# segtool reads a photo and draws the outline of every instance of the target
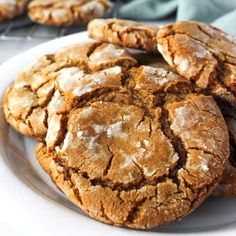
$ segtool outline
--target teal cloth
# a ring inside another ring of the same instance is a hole
[[[178,6],[177,0],[135,0],[128,3],[127,3],[122,6],[121,7],[119,11],[119,16],[124,18],[128,18],[144,20],[153,20],[162,19],[169,16],[175,12],[177,8],[177,4]]]
[[[236,0],[171,0],[133,0],[121,6],[119,12],[119,16],[122,18],[126,18],[144,20],[159,20],[167,18],[176,13],[176,20],[195,20],[210,23],[219,28],[236,37],[236,28],[235,24],[236,18]]]

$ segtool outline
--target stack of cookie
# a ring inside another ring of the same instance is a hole
[[[236,194],[233,176],[235,176],[234,162],[235,132],[234,117],[235,97],[236,45],[234,40],[221,31],[203,23],[191,22],[179,22],[165,26],[161,29],[135,22],[115,19],[93,20],[88,27],[89,36],[98,40],[98,42],[77,44],[41,58],[32,66],[22,71],[6,92],[4,99],[4,111],[6,119],[17,131],[40,141],[36,148],[36,156],[41,166],[49,175],[58,188],[73,202],[93,218],[109,224],[134,228],[148,228],[163,225],[184,217],[194,210],[212,193],[223,196]],[[140,49],[144,51],[126,49],[126,47]]]
[[[45,0],[0,0],[0,22],[3,21],[12,19],[20,15],[28,8],[28,15],[31,20],[40,24],[43,24],[55,26],[66,26],[76,24],[83,24],[87,23],[94,18],[103,17],[111,10],[112,6],[111,2],[108,0]]]

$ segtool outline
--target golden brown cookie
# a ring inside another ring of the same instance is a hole
[[[231,150],[236,149],[236,139],[235,126],[236,88],[236,41],[228,35],[220,30],[204,23],[196,22],[178,22],[163,27],[158,33],[157,39],[158,41],[158,49],[170,66],[174,69],[181,75],[187,79],[192,81],[206,93],[211,94],[215,97],[222,110],[223,115],[226,120],[231,138]],[[233,162],[230,161],[226,170],[222,183],[216,191],[216,193],[225,196],[236,195],[236,182],[232,176],[236,176],[236,171]],[[236,157],[235,151],[231,151],[231,160],[235,159]]]
[[[121,71],[134,66],[137,62],[126,50],[116,45],[104,43],[89,43],[85,44],[78,44],[62,50],[52,55],[46,55],[39,60],[32,66],[21,72],[18,76],[15,81],[6,92],[3,104],[6,120],[17,130],[23,134],[42,140],[45,138],[48,124],[52,114],[60,114],[66,112],[71,106],[79,93],[85,101],[92,87],[95,90],[99,88],[109,89],[111,90],[115,89],[116,84],[112,85],[114,74],[117,79]],[[73,87],[79,85],[84,86],[80,91],[78,90],[73,93]],[[69,100],[71,104],[65,102],[65,98]],[[111,87],[106,88],[107,82]],[[96,83],[101,80],[101,84]]]
[[[108,0],[59,0],[61,1],[55,0],[33,0],[28,7],[28,14],[32,21],[42,24],[57,26],[69,25],[76,24],[83,24],[87,23],[91,20],[98,17],[102,17],[108,13],[112,6],[111,2]]]
[[[158,49],[170,66],[176,70],[183,77],[192,81],[201,88],[206,90],[217,98],[228,102],[234,105],[236,105],[236,56],[236,41],[231,37],[229,35],[218,29],[206,24],[198,22],[177,22],[163,27],[158,33],[157,39],[158,43]]]
[[[37,147],[37,157],[43,169],[47,172],[58,187],[65,193],[67,197],[92,217],[105,223],[134,228],[148,228],[169,223],[177,219],[181,219],[195,209],[212,191],[220,179],[226,163],[229,151],[228,134],[224,120],[218,107],[212,97],[192,93],[193,89],[192,84],[187,80],[163,68],[155,68],[148,66],[141,66],[122,73],[113,77],[112,81],[105,75],[107,79],[117,90],[99,89],[95,90],[92,86],[77,85],[72,92],[77,94],[76,105],[68,114],[54,114],[49,123],[46,141]],[[85,89],[90,91],[86,97],[79,93]],[[101,84],[102,79],[96,76],[97,84]]]
[[[141,49],[143,50],[156,52],[156,43],[157,45],[156,38],[157,32],[159,28],[155,26],[152,26],[138,22],[128,20],[114,19],[96,19],[90,22],[88,26],[88,35],[91,37],[103,42],[108,42],[116,44],[127,47]]]
[[[3,21],[12,19],[18,16],[24,12],[26,6],[29,1],[30,0],[0,0],[0,21]]]

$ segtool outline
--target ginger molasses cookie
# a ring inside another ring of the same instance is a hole
[[[170,66],[176,70],[180,74],[187,79],[192,81],[199,87],[215,97],[221,109],[229,130],[231,143],[231,157],[223,179],[222,178],[222,183],[216,191],[218,194],[223,193],[220,195],[236,195],[236,185],[233,176],[236,176],[235,161],[236,157],[235,153],[236,145],[236,129],[235,131],[236,117],[235,113],[236,101],[236,41],[228,35],[220,30],[204,23],[196,22],[178,22],[165,26],[159,30],[157,38],[158,44],[158,49]]]
[[[148,66],[142,66],[123,72],[121,83],[117,77],[116,91],[104,90],[99,89],[95,90],[91,86],[85,87],[90,94],[85,101],[80,93],[85,88],[79,85],[72,90],[77,92],[77,105],[66,114],[54,114],[49,123],[46,142],[39,144],[37,148],[37,157],[42,167],[50,176],[55,183],[66,195],[73,202],[92,217],[105,223],[134,228],[148,228],[165,224],[184,217],[192,211],[210,194],[221,178],[229,153],[228,134],[226,125],[219,109],[212,97],[193,93],[192,84],[187,80],[172,72],[162,68],[155,68]],[[98,79],[98,85],[102,80]]]
[[[20,73],[13,84],[7,89],[4,99],[3,106],[6,119],[15,129],[23,134],[42,140],[44,139],[47,131],[48,122],[50,122],[52,114],[60,114],[68,111],[76,100],[77,94],[82,95],[85,102],[91,91],[100,88],[100,90],[113,90],[120,81],[122,75],[122,71],[136,65],[137,61],[124,49],[116,45],[104,43],[88,43],[75,45],[64,49],[52,55],[47,55],[38,60],[34,65],[26,69]],[[80,85],[84,88],[73,92],[73,87]],[[65,101],[67,98],[71,103]]]
[[[212,26],[198,22],[177,22],[163,27],[158,33],[157,39],[158,43],[158,49],[170,66],[171,66],[181,75],[185,78],[195,82],[197,86],[208,91],[217,98],[228,102],[236,106],[236,82],[235,84],[236,76],[236,41],[226,33]]]
[[[8,20],[12,19],[21,14],[22,14],[25,9],[26,6],[29,1],[30,0],[0,0],[0,21]]]
[[[102,17],[108,13],[112,6],[111,2],[108,0],[59,0],[61,1],[55,0],[33,0],[28,7],[28,13],[31,20],[41,24],[51,25],[55,26],[59,26],[77,24],[83,24],[87,23],[91,20],[98,17]]]
[[[159,29],[158,27],[145,24],[138,22],[128,20],[114,19],[95,19],[89,23],[88,28],[88,35],[91,37],[103,42],[108,42],[116,44],[127,47],[140,49],[148,51],[152,51],[156,52],[156,36]]]

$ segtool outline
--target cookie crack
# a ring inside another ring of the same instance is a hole
[[[230,55],[225,54],[225,52],[220,52],[224,57],[224,61],[222,61],[216,53],[214,53],[213,49],[211,46],[204,42],[200,40],[188,33],[176,32],[175,33],[171,33],[167,35],[164,37],[167,41],[168,48],[168,52],[171,58],[172,63],[175,70],[176,70],[177,65],[175,64],[174,63],[174,56],[176,52],[172,49],[169,48],[171,48],[170,37],[178,34],[181,35],[185,35],[189,36],[192,40],[194,40],[199,43],[212,55],[217,62],[217,64],[216,68],[212,71],[210,76],[212,76],[214,77],[214,81],[210,83],[210,86],[215,84],[219,84],[221,87],[225,89],[232,94],[235,95],[235,94],[230,87],[225,84],[223,80],[222,82],[223,73],[221,70],[222,64],[228,63],[234,65],[232,62],[228,62],[226,58],[226,57]],[[199,79],[202,73],[204,73],[204,71],[207,66],[208,65],[203,65],[196,75],[193,76],[189,79],[195,82]]]
[[[195,192],[199,190],[194,189],[192,185],[188,183],[184,177],[182,177],[181,181],[182,181],[186,189],[187,187],[191,192],[192,194],[197,193]],[[190,201],[191,202],[190,198],[187,196],[187,198],[184,198]],[[188,170],[187,170],[184,168],[182,169],[186,170],[189,174]],[[182,192],[184,192],[183,190]],[[186,192],[187,194],[187,191]]]
[[[191,151],[191,150],[200,151],[204,154],[213,156],[213,157],[219,161],[221,161],[220,158],[221,157],[219,157],[214,153],[208,150],[198,147],[191,147],[186,150]]]
[[[84,203],[81,197],[81,195],[79,191],[79,188],[77,188],[75,183],[73,182],[72,178],[72,174],[69,172],[73,172],[74,171],[67,168],[65,168],[62,166],[65,172],[65,181],[67,181],[67,182],[72,188],[74,195],[82,208],[84,208],[89,214],[90,210],[86,208]],[[74,174],[76,173],[72,173]],[[57,179],[56,177],[55,179]]]
[[[103,176],[106,176],[108,173],[112,164],[114,157],[115,156],[109,146],[107,144],[107,149],[111,155],[110,159],[109,160],[106,167],[105,168],[103,172]]]
[[[45,109],[45,117],[43,123],[46,128],[48,127],[48,120],[49,116],[48,111],[49,110]]]
[[[179,158],[175,167],[173,170],[170,170],[170,174],[169,174],[173,179],[175,183],[179,186],[179,180],[177,176],[177,174],[178,170],[182,168],[186,165],[187,157],[187,152],[180,138],[174,135],[174,134],[170,127],[171,126],[168,116],[169,118],[169,112],[163,107],[162,106],[162,111],[160,119],[161,126],[161,130],[164,134],[170,141],[174,150],[178,155]]]
[[[42,107],[42,108],[47,106],[51,100],[54,95],[54,93],[58,90],[55,88],[55,84],[53,87],[45,97],[45,101],[41,104],[38,103],[38,107]],[[35,93],[35,97],[36,95],[38,102],[40,98],[37,92],[38,92],[38,89]],[[44,83],[46,84],[49,82]]]
[[[131,183],[125,184],[118,182],[120,183],[115,183],[111,180],[107,178],[108,179],[102,179],[101,177],[91,178],[89,177],[88,173],[84,171],[82,172],[81,173],[80,168],[76,168],[74,167],[69,169],[73,170],[72,171],[82,178],[89,180],[92,186],[100,186],[105,188],[109,188],[113,191],[122,192],[128,192],[133,190],[137,190],[141,189],[146,186],[157,186],[157,185],[165,182],[170,179],[168,175],[164,175],[156,178],[152,180],[142,179],[139,182],[135,183]],[[66,168],[65,166],[62,168]]]
[[[187,149],[188,151],[192,150],[195,150],[203,152],[205,154],[214,156],[214,152],[213,154],[211,151],[203,149],[203,148],[196,147],[192,147]]]
[[[67,122],[69,118],[68,119],[68,114],[64,114],[62,117],[61,122],[61,127],[60,131],[61,133],[60,137],[56,140],[54,145],[55,147],[57,146],[61,147],[62,144],[64,144],[66,134],[68,130],[68,122]],[[60,113],[59,115],[61,115]]]
[[[81,205],[84,205],[81,198],[80,193],[78,188],[73,188],[74,196],[75,194],[76,198]],[[73,185],[71,181],[72,186],[74,186],[74,183]]]
[[[49,95],[44,103],[40,105],[41,104],[39,104],[35,106],[31,107],[25,118],[26,119],[21,119],[23,123],[24,123],[26,124],[27,123],[30,127],[32,131],[33,129],[30,122],[29,121],[30,114],[31,116],[34,111],[34,110],[38,108],[42,108],[42,109],[47,107],[47,106],[50,102],[54,94],[54,88],[53,90]],[[49,116],[48,111],[48,109],[45,109],[45,114],[46,116],[43,122],[46,128],[48,128],[48,120],[47,120]]]
[[[132,98],[132,102],[130,104],[135,106],[143,110],[145,115],[146,116],[150,118],[153,118],[153,115],[151,111],[151,106],[145,103],[145,97],[142,96],[139,92],[135,91],[131,88],[127,88],[131,94]]]
[[[198,110],[208,114],[217,118],[220,118],[221,120],[222,116],[220,115],[218,115],[214,113],[209,110],[203,109],[194,101],[193,100],[193,104],[197,107]]]
[[[107,24],[107,31],[111,31],[110,34],[113,34],[114,30],[113,31],[113,26],[117,25],[116,24],[115,22],[111,22]],[[120,43],[122,42],[122,36],[121,38],[122,33],[123,32],[121,32],[119,30],[115,31],[116,33],[116,35]],[[105,26],[104,31],[106,31],[106,27]],[[106,35],[105,33],[104,35]]]
[[[109,222],[113,224],[114,224],[114,221],[110,219],[112,218],[108,217],[108,215],[106,214],[104,205],[103,200],[100,201],[101,205],[101,209],[102,217],[104,218]]]
[[[142,205],[146,202],[147,198],[145,198],[141,199],[142,200],[136,202],[133,206],[129,212],[129,213],[125,221],[124,220],[124,224],[132,224],[135,220],[137,217],[138,212],[139,212],[142,207]]]
[[[217,64],[216,77],[217,81],[223,89],[225,89],[232,94],[233,94],[234,97],[235,95],[235,93],[230,86],[227,86],[227,85],[223,79],[224,77],[225,76],[223,67],[224,67],[226,63],[230,64],[232,64],[224,61],[223,63],[219,61],[221,60],[218,59],[218,57],[215,57],[216,61],[217,59]]]
[[[31,123],[28,121],[28,119],[30,116],[31,114],[32,116],[33,111],[39,107],[41,106],[38,105],[34,106],[30,107],[30,108],[24,118],[21,117],[20,119],[24,124],[28,123],[27,124]],[[18,118],[14,116],[15,118],[19,120],[19,116]],[[32,130],[32,127],[31,128]]]
[[[202,66],[196,75],[192,76],[190,79],[191,81],[198,82],[196,81],[200,80],[201,77],[203,73],[204,73],[207,66],[205,63],[203,66],[202,64]],[[211,72],[211,73],[212,74],[214,71]]]
[[[152,127],[152,123],[150,119],[149,120],[149,135],[148,133],[149,137],[150,139],[153,131]]]
[[[89,67],[89,58],[98,47],[101,46],[101,43],[95,43],[97,44],[93,44],[90,48],[89,46],[89,50],[87,54],[88,60],[87,64],[86,62],[88,69]]]
[[[207,184],[206,186],[201,188],[196,188],[195,186],[195,188],[190,184],[188,182],[185,178],[186,177],[181,176],[183,177],[181,179],[183,183],[184,181],[184,186],[191,190],[192,193],[197,195],[194,196],[194,199],[199,199],[199,195],[203,193],[205,191],[201,191],[205,188],[207,188]],[[188,169],[183,168],[188,174],[190,176],[195,179],[197,178],[197,177],[191,174]],[[195,202],[194,200],[193,202],[191,201],[190,200],[191,204],[194,204]],[[189,208],[192,209],[192,208],[193,207]],[[187,199],[189,199],[188,197]]]
[[[207,35],[209,38],[213,39],[212,35],[209,34],[201,25],[197,25],[198,29],[203,33]],[[227,54],[227,52],[220,50],[220,53],[222,53],[224,57],[224,62],[227,61],[227,56],[228,56],[235,59],[236,57],[233,56],[229,54]],[[210,45],[206,43],[202,42],[203,43],[209,47],[210,49],[214,50],[214,48]],[[213,29],[216,30],[218,33],[219,31],[219,30],[215,28]],[[232,43],[231,41],[230,43]],[[217,58],[217,55],[216,56]]]
[[[108,95],[112,92],[117,90],[117,94],[113,97],[109,99],[108,100],[109,102],[113,102],[118,96],[117,95],[122,93],[122,89],[117,87],[112,87],[108,88],[99,88],[94,90],[90,93],[89,94],[85,94],[78,98],[74,98],[70,105],[70,108],[80,108],[85,107],[91,104],[92,103],[99,101],[103,102],[107,101],[107,98],[107,97],[103,95]]]
[[[137,158],[132,158],[132,162],[139,170],[142,178],[141,181],[146,180],[143,170],[143,168],[139,165],[137,160],[135,159]]]
[[[175,66],[174,61],[175,52],[172,47],[170,42],[170,38],[168,36],[167,41],[167,49],[169,53],[173,66],[174,64],[175,70],[176,68],[176,64]]]

